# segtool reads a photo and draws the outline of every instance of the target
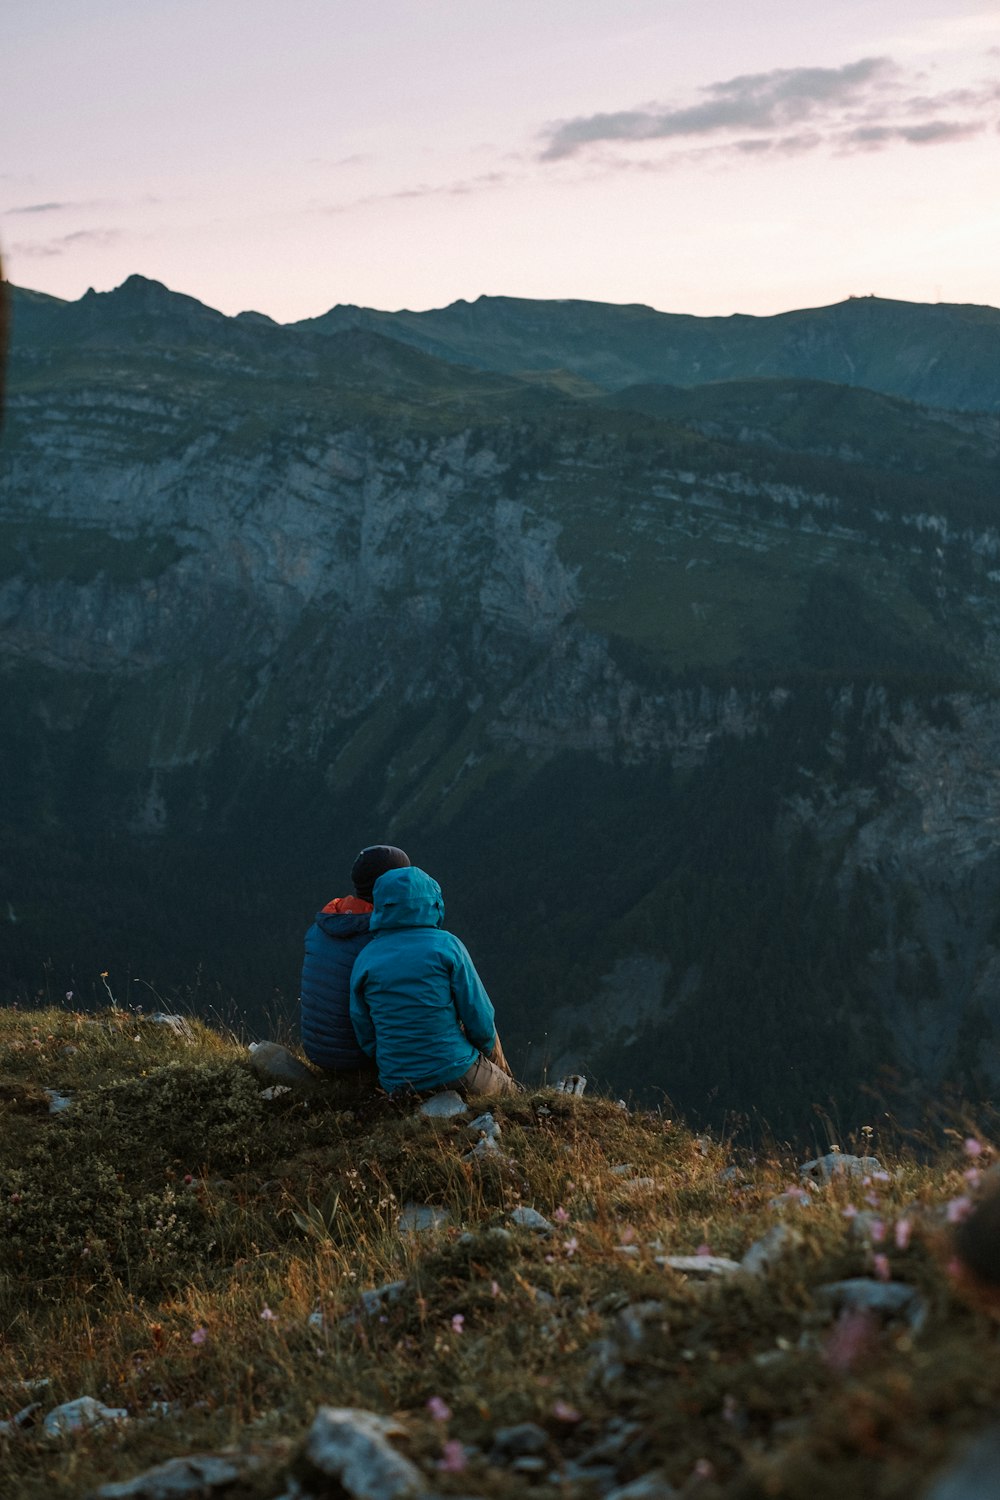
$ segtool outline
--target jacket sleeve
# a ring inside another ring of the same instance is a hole
[[[362,962],[356,962],[352,971],[350,997],[350,1017],[359,1046],[368,1057],[374,1058],[376,1047],[376,1035],[364,989],[364,982],[367,970]]]
[[[454,947],[450,955],[452,992],[457,1013],[470,1042],[481,1051],[489,1051],[493,1046],[496,1034],[494,1008],[466,948],[459,939],[453,938]]]

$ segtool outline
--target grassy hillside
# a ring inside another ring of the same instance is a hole
[[[911,1500],[964,1439],[993,1417],[1000,1391],[993,1325],[958,1295],[947,1219],[961,1214],[992,1151],[966,1121],[911,1148],[859,1120],[836,1145],[880,1157],[862,1176],[815,1184],[800,1177],[797,1158],[771,1143],[735,1160],[725,1141],[693,1136],[668,1110],[635,1114],[614,1101],[543,1090],[496,1104],[500,1148],[468,1161],[476,1136],[467,1117],[441,1121],[329,1080],[266,1099],[239,1043],[193,1022],[187,1037],[132,1012],[0,1011],[0,1422],[37,1402],[36,1410],[0,1437],[6,1491],[29,1500],[82,1495],[176,1456],[225,1452],[243,1475],[227,1493],[260,1500],[286,1493],[291,1469],[313,1494],[343,1493],[310,1477],[299,1448],[319,1404],[367,1409],[396,1422],[395,1447],[417,1466],[410,1493],[498,1496],[600,1495],[648,1473],[701,1500],[762,1500],[766,1496]],[[87,1432],[49,1437],[41,1421],[58,1404],[86,1394],[125,1416]],[[852,1277],[903,1305],[898,1316],[852,1310],[828,1286]],[[738,1259],[769,1233],[767,1266],[707,1276],[708,1255]],[[431,1232],[400,1233],[399,1218],[412,1203],[445,1211],[449,1217]],[[398,1296],[361,1313],[360,1293],[399,1280]],[[548,1220],[545,1233],[513,1225],[511,1212],[529,1205]],[[52,1115],[47,1089],[70,1096],[70,1107]],[[669,1267],[671,1256],[694,1256],[693,1271]]]

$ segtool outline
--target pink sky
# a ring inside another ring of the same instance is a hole
[[[891,298],[1000,304],[1000,12],[994,0],[753,0],[365,0],[4,0],[0,29],[5,81],[0,107],[0,242],[11,281],[66,297],[113,287],[136,271],[232,313],[253,307],[283,321],[318,314],[337,302],[419,309],[485,293],[647,303],[664,310],[704,314],[767,313],[873,292]]]

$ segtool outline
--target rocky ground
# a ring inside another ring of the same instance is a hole
[[[1000,1493],[1000,1370],[990,1290],[994,1267],[990,1119],[960,1120],[933,1141],[888,1140],[866,1122],[810,1160],[776,1144],[755,1155],[569,1083],[484,1106],[447,1095],[401,1104],[316,1077],[283,1048],[249,1049],[190,1020],[109,1010],[100,1014],[0,1011],[0,1460],[7,1495],[169,1497],[225,1494],[248,1500],[394,1500],[410,1496],[743,1500],[771,1497],[978,1500]]]

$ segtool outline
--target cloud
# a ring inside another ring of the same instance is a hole
[[[68,203],[54,202],[15,206],[4,211],[9,215],[29,215],[61,211],[76,206]]]
[[[866,58],[837,69],[817,68],[778,69],[768,73],[744,75],[705,86],[699,93],[709,96],[701,102],[683,107],[651,105],[641,109],[591,115],[553,123],[541,133],[547,144],[540,157],[547,162],[568,157],[597,142],[629,142],[705,135],[736,129],[772,129],[807,120],[822,107],[852,102],[865,89],[893,72],[893,66],[888,58]]]
[[[340,203],[325,205],[320,210],[325,213],[343,214],[363,207],[397,201],[407,201],[438,198],[460,198],[504,186],[512,180],[512,174],[504,171],[491,171],[468,178],[437,184],[420,183],[385,192],[366,195]]]
[[[537,159],[545,164],[591,156],[616,169],[634,165],[627,149],[639,143],[669,143],[684,150],[672,152],[674,160],[709,153],[738,157],[791,155],[822,148],[880,150],[896,145],[931,145],[968,140],[986,128],[1000,95],[996,82],[931,94],[917,92],[918,78],[905,72],[889,57],[873,55],[836,68],[804,67],[741,75],[702,86],[695,101],[676,104],[657,103],[552,122],[542,129]]]
[[[58,256],[83,246],[89,245],[96,248],[103,248],[119,242],[124,236],[123,231],[113,228],[99,228],[76,231],[44,241],[28,241],[12,243],[10,247],[11,254],[27,258],[37,259]]]

